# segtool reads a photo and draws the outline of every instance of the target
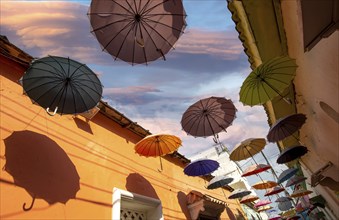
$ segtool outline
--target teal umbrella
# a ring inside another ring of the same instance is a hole
[[[250,73],[243,83],[241,87],[240,94],[240,101],[245,105],[253,106],[263,104],[271,100],[277,96],[284,98],[281,94],[291,83],[294,77],[297,66],[294,59],[292,59],[287,56],[279,56],[271,59],[265,62],[260,65]]]

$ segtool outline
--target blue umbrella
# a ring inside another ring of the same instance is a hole
[[[220,176],[216,176],[211,180],[210,181],[208,184],[207,189],[215,189],[226,185],[232,182],[233,180],[233,178],[231,177],[225,176],[227,175],[224,175]]]
[[[299,170],[298,168],[291,168],[289,169],[288,169],[284,171],[279,175],[278,180],[278,184],[280,184],[284,182],[294,176]]]
[[[188,164],[184,169],[184,173],[189,176],[201,176],[212,173],[213,172],[218,169],[220,165],[219,164],[217,161],[209,159],[198,159]]]
[[[241,198],[250,194],[251,194],[251,191],[250,191],[243,189],[238,189],[234,190],[229,196],[228,199],[236,199]]]

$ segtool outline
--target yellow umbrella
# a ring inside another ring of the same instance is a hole
[[[237,146],[234,148],[230,154],[230,159],[233,161],[239,161],[252,157],[256,154],[263,150],[266,144],[266,140],[263,138],[250,138],[243,141]]]
[[[301,190],[296,190],[289,196],[293,198],[304,196],[312,193],[312,191],[303,189],[299,189]]]
[[[176,136],[167,134],[157,134],[153,135],[150,135],[144,138],[137,143],[136,142],[135,148],[135,152],[142,156],[149,157],[155,157],[159,156],[161,165],[161,171],[162,169],[161,156],[172,153],[178,149],[181,146],[182,142],[180,138]]]
[[[257,189],[266,189],[274,187],[278,185],[276,182],[272,181],[261,181],[251,186],[254,188]]]
[[[258,211],[256,212],[260,212],[268,210],[273,208],[273,207],[268,205],[266,206],[262,206],[256,210]]]

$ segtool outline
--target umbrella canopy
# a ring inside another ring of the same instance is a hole
[[[269,196],[280,193],[281,192],[285,190],[283,187],[277,186],[275,187],[274,187],[270,189],[268,189],[264,196]]]
[[[298,168],[292,168],[285,170],[279,175],[278,179],[278,183],[280,184],[284,182],[294,176],[299,170]]]
[[[259,105],[263,104],[281,94],[291,83],[295,75],[295,71],[297,67],[295,60],[290,58],[287,56],[282,56],[273,58],[265,62],[260,65],[250,73],[243,83],[241,87],[240,94],[240,101],[245,105],[251,105],[249,106]]]
[[[206,137],[214,135],[222,131],[226,131],[226,130],[232,123],[235,117],[236,113],[236,109],[232,101],[228,99],[221,97],[209,97],[211,98],[202,99],[198,101],[189,107],[184,113],[181,120],[181,124],[184,131],[191,135],[195,137]]]
[[[230,159],[233,161],[240,161],[248,158],[253,156],[263,150],[266,144],[266,142],[264,138],[250,138],[243,141],[237,146],[234,148],[230,154]]]
[[[258,202],[254,204],[255,209],[256,208],[270,204],[271,204],[271,201],[267,200],[262,200],[258,201]]]
[[[108,1],[96,0],[92,0],[88,14],[93,33],[104,50],[117,59],[120,59],[132,64],[141,64],[156,60],[161,57],[165,60],[165,55],[171,49],[182,34],[186,26],[185,18],[186,14],[181,0],[174,1],[164,0],[143,1],[142,0]]]
[[[52,56],[48,56],[34,61],[26,71],[22,78],[22,83],[24,91],[30,98],[35,103],[46,109],[49,114],[53,115],[57,113],[62,114],[75,114],[85,112],[95,107],[102,97],[102,85],[96,74],[85,65],[68,58]],[[49,109],[52,109],[53,113],[49,113]]]
[[[278,206],[279,210],[284,211],[290,210],[292,207],[292,203],[289,199],[288,201],[280,202],[279,202]]]
[[[227,175],[224,175],[220,176],[216,176],[211,180],[209,182],[207,186],[207,189],[215,189],[221,187],[230,183],[234,180],[233,179],[232,177],[225,176]]]
[[[281,218],[281,216],[279,215],[275,215],[268,218],[270,219],[267,220],[280,220]]]
[[[290,201],[293,200],[289,197],[280,197],[276,199],[275,202],[279,202],[277,203],[282,202]]]
[[[219,164],[217,161],[209,159],[198,159],[188,164],[184,169],[184,173],[189,176],[201,176],[209,174],[213,172],[218,169],[220,165]]]
[[[244,197],[240,200],[240,203],[246,203],[253,202],[259,199],[259,197],[254,195],[248,195]]]
[[[229,196],[228,199],[236,199],[241,198],[250,194],[251,194],[251,191],[250,191],[243,189],[238,189],[234,190]]]
[[[301,218],[300,216],[295,216],[287,218],[287,220],[297,220]]]
[[[307,147],[302,146],[298,145],[297,146],[293,146],[285,149],[280,153],[277,159],[277,163],[280,164],[287,163],[292,161],[298,158],[299,158],[304,155],[308,152]]]
[[[273,207],[266,205],[268,206],[262,206],[257,209],[257,212],[260,212],[269,210],[273,208]]]
[[[302,127],[306,120],[306,116],[304,114],[298,113],[299,114],[294,114],[283,117],[277,120],[271,127],[267,135],[267,140],[270,142],[277,142],[286,138],[287,137],[292,135]]]
[[[79,177],[75,166],[65,152],[56,142],[44,135],[28,130],[22,131],[15,131],[8,137],[4,139],[6,163],[4,169],[14,178],[14,184],[23,188],[33,197],[33,201],[30,207],[23,206],[24,210],[26,211],[30,210],[33,206],[35,198],[40,198],[51,204],[57,203],[57,202],[65,204],[68,200],[76,197],[76,194],[80,188]]]
[[[163,156],[167,154],[173,153],[175,151],[181,146],[182,142],[180,138],[176,136],[168,134],[153,134],[155,135],[151,135],[147,136],[135,144],[135,152],[142,156],[151,157]]]
[[[300,176],[294,176],[288,180],[285,186],[285,187],[289,187],[300,183],[306,180],[307,178],[308,177]]]
[[[290,196],[290,197],[295,198],[304,196],[312,193],[312,191],[303,189],[299,189],[301,190],[295,190]]]
[[[243,171],[242,177],[250,176],[267,170],[271,168],[271,166],[270,165],[262,164],[256,164],[252,165],[245,169],[244,173]]]
[[[276,182],[272,181],[267,181],[267,180],[265,181],[261,181],[251,186],[255,189],[266,189],[274,187],[278,185]]]

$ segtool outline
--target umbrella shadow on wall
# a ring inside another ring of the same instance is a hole
[[[75,166],[62,148],[55,142],[47,136],[28,130],[22,131],[14,131],[9,137],[4,140],[5,146],[5,154],[6,162],[4,169],[14,178],[14,184],[23,188],[34,198],[28,208],[25,202],[23,205],[23,210],[26,211],[32,209],[35,199],[38,198],[43,199],[51,205],[58,202],[65,204],[70,199],[75,198],[77,192],[80,188],[79,183],[79,176]]]
[[[138,194],[149,197],[160,200],[155,190],[151,184],[148,180],[138,173],[131,173],[127,176],[126,181],[126,189],[130,192]]]
[[[89,123],[90,122],[87,122],[76,117],[73,117],[73,119],[77,127],[82,130],[91,134],[93,134],[93,132]]]
[[[187,198],[185,193],[180,191],[177,194],[177,196],[178,202],[181,208],[181,209],[185,216],[187,220],[191,220],[191,217],[187,206],[188,202],[187,204]]]

